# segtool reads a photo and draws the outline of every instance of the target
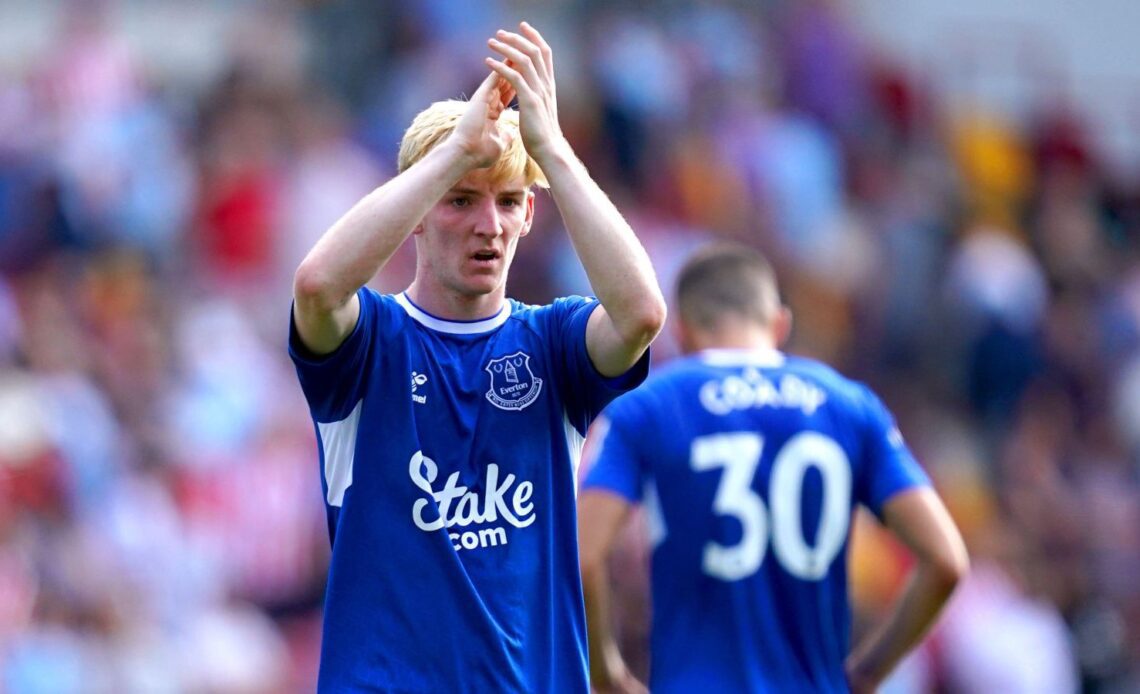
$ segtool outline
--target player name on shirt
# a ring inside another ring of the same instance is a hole
[[[777,384],[767,378],[754,368],[747,368],[739,375],[731,375],[722,379],[708,381],[699,389],[699,400],[705,409],[714,415],[725,415],[737,410],[768,407],[800,409],[810,417],[827,399],[827,395],[822,389],[791,374],[784,374]]]
[[[534,489],[532,481],[523,481],[515,485],[516,475],[509,472],[500,484],[498,464],[491,463],[485,468],[484,495],[459,483],[460,472],[450,474],[441,490],[435,491],[432,486],[438,476],[438,465],[418,450],[409,460],[409,474],[413,483],[431,498],[419,498],[413,505],[412,516],[416,526],[426,532],[433,532],[443,528],[465,528],[473,524],[493,524],[501,520],[516,528],[526,528],[536,520],[535,508],[531,499]],[[470,531],[451,532],[448,536],[456,550],[491,547],[508,544],[506,528],[501,524]]]

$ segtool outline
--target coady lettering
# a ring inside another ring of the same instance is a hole
[[[699,391],[699,399],[705,409],[716,415],[725,415],[736,410],[767,407],[800,409],[810,417],[827,399],[826,393],[814,385],[789,374],[784,376],[777,385],[753,369],[748,369],[740,376],[730,376],[724,379],[706,382]]]

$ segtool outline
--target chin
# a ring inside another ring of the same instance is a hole
[[[464,284],[462,289],[464,294],[474,297],[487,295],[493,293],[503,285],[495,279],[488,278],[484,281],[476,280],[469,281]]]

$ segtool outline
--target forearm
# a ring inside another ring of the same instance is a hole
[[[631,507],[627,501],[618,495],[593,489],[585,489],[579,498],[579,556],[586,610],[591,683],[599,692],[612,690],[641,691],[629,674],[618,648],[611,621],[609,577],[607,559],[619,529],[627,522]]]
[[[932,488],[919,487],[896,495],[886,502],[883,509],[883,518],[890,529],[916,557],[917,563],[902,595],[896,602],[886,620],[854,649],[846,664],[849,681],[856,692],[872,689],[885,678],[906,653],[918,643],[933,623],[955,587],[968,573],[969,559],[965,546],[948,512]]]
[[[649,257],[629,225],[612,202],[592,178],[567,144],[563,144],[544,157],[540,163],[575,250],[587,274],[593,291],[608,313],[622,338],[643,348],[656,334],[664,319],[665,306]]]
[[[871,688],[878,685],[894,668],[905,655],[918,644],[936,620],[958,581],[958,575],[930,564],[919,564],[915,569],[904,591],[886,618],[856,646],[847,660],[846,667],[854,691],[860,691],[854,684],[865,683]]]
[[[587,622],[588,645],[591,685],[599,689],[612,688],[616,683],[616,675],[625,669],[611,624],[609,582],[608,573],[602,564],[583,570],[583,585]]]
[[[338,220],[321,238],[302,262],[295,279],[295,296],[299,302],[306,300],[317,310],[332,310],[343,305],[382,268],[430,209],[455,183],[473,167],[471,159],[446,140],[431,151],[419,162],[363,198]]]

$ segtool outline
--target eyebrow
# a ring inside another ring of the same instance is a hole
[[[483,195],[483,191],[471,188],[461,187],[456,187],[448,191],[452,194],[457,194],[475,196],[479,196]],[[495,196],[521,197],[525,196],[527,191],[523,189],[509,190],[499,191]]]

